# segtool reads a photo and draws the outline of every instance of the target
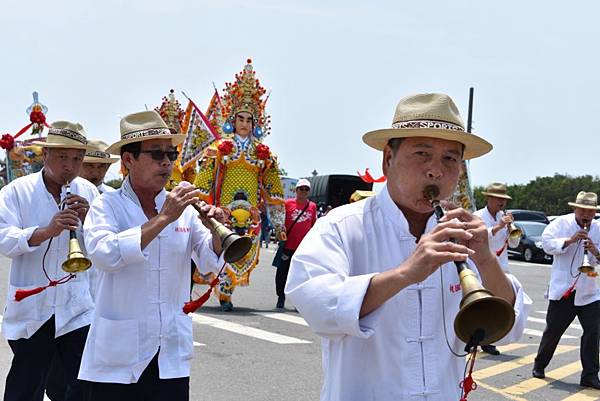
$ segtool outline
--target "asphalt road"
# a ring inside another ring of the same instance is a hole
[[[221,313],[217,300],[211,299],[194,317],[195,354],[191,375],[191,400],[226,401],[254,401],[277,400],[297,401],[318,400],[322,382],[320,341],[290,304],[285,312],[275,311],[274,270],[270,265],[273,254],[273,247],[263,253],[261,263],[252,275],[250,287],[238,289],[234,296],[235,311],[230,313]],[[525,334],[518,343],[503,347],[501,356],[491,356],[484,354],[477,360],[475,378],[479,386],[470,396],[468,400],[522,400],[567,401],[600,399],[600,390],[582,390],[578,385],[581,367],[579,363],[579,340],[581,329],[576,322],[568,329],[551,364],[546,370],[548,379],[544,380],[531,378],[532,363],[543,328],[547,304],[543,296],[549,278],[550,266],[511,261],[511,270],[521,280],[534,303]],[[5,341],[0,342],[0,377],[6,377],[12,355]],[[7,283],[8,259],[0,257],[0,302],[4,303]],[[0,380],[0,386],[4,391],[4,381]]]

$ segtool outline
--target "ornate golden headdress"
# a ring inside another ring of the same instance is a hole
[[[226,84],[224,91],[223,102],[223,112],[226,120],[222,130],[226,133],[231,133],[233,130],[233,122],[237,114],[241,112],[248,112],[253,116],[254,124],[254,128],[253,135],[259,140],[265,137],[270,132],[270,117],[265,112],[265,106],[268,99],[268,94],[264,100],[260,98],[267,92],[255,76],[252,64],[252,60],[248,58],[247,63],[242,71],[235,76],[235,82]]]
[[[180,103],[176,100],[173,89],[171,89],[168,95],[163,98],[161,106],[154,109],[158,112],[169,128],[174,134],[182,134],[182,124],[184,116],[184,112],[181,107]]]

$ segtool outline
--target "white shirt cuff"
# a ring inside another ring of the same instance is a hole
[[[117,234],[119,249],[123,260],[125,264],[134,264],[142,262],[145,260],[145,255],[141,249],[141,226],[137,226],[121,232]]]
[[[367,338],[374,334],[374,329],[362,325],[362,319],[359,319],[361,307],[368,288],[372,278],[376,273],[362,275],[345,277],[342,290],[338,300],[335,318],[341,331],[349,335],[363,338]]]
[[[22,235],[19,237],[18,242],[18,246],[20,250],[24,253],[25,253],[31,252],[35,250],[40,246],[31,246],[27,243],[31,237],[36,229],[40,227],[38,226],[32,226],[34,227],[29,227],[22,230]]]

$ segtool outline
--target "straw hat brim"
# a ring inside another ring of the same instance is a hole
[[[184,142],[186,135],[184,134],[170,134],[168,135],[148,135],[150,136],[132,138],[124,140],[121,140],[109,146],[105,151],[105,152],[113,154],[120,154],[121,147],[128,144],[138,142],[155,139],[171,139],[174,146],[176,146]]]
[[[574,208],[581,208],[591,210],[600,210],[600,206],[596,206],[579,204],[572,202],[568,202],[568,205]]]
[[[76,149],[86,150],[90,150],[91,149],[87,146],[83,144],[79,143],[50,143],[42,141],[34,141],[30,144],[43,147],[50,148]]]
[[[120,160],[120,158],[115,157],[105,158],[93,157],[85,156],[83,162],[84,163],[94,163],[111,164],[116,162]]]
[[[513,198],[508,195],[494,193],[488,192],[482,192],[481,191],[482,195],[487,196],[499,198],[510,200],[513,200],[511,199]]]
[[[371,131],[364,134],[362,138],[364,143],[377,150],[382,151],[385,147],[390,139],[395,138],[422,137],[427,137],[440,139],[459,142],[465,146],[464,151],[463,160],[469,160],[483,155],[491,151],[493,147],[490,143],[474,134],[463,131],[459,131],[431,128],[404,128],[400,129],[392,128]]]

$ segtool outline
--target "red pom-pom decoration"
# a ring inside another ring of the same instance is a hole
[[[228,140],[221,142],[218,146],[218,150],[224,155],[226,155],[230,154],[233,149],[233,142]]]
[[[262,160],[267,160],[270,156],[270,150],[268,146],[261,143],[256,146],[257,157]]]
[[[4,134],[0,139],[0,147],[1,147],[6,150],[10,150],[14,147],[14,143],[15,141],[13,136],[9,134]]]

